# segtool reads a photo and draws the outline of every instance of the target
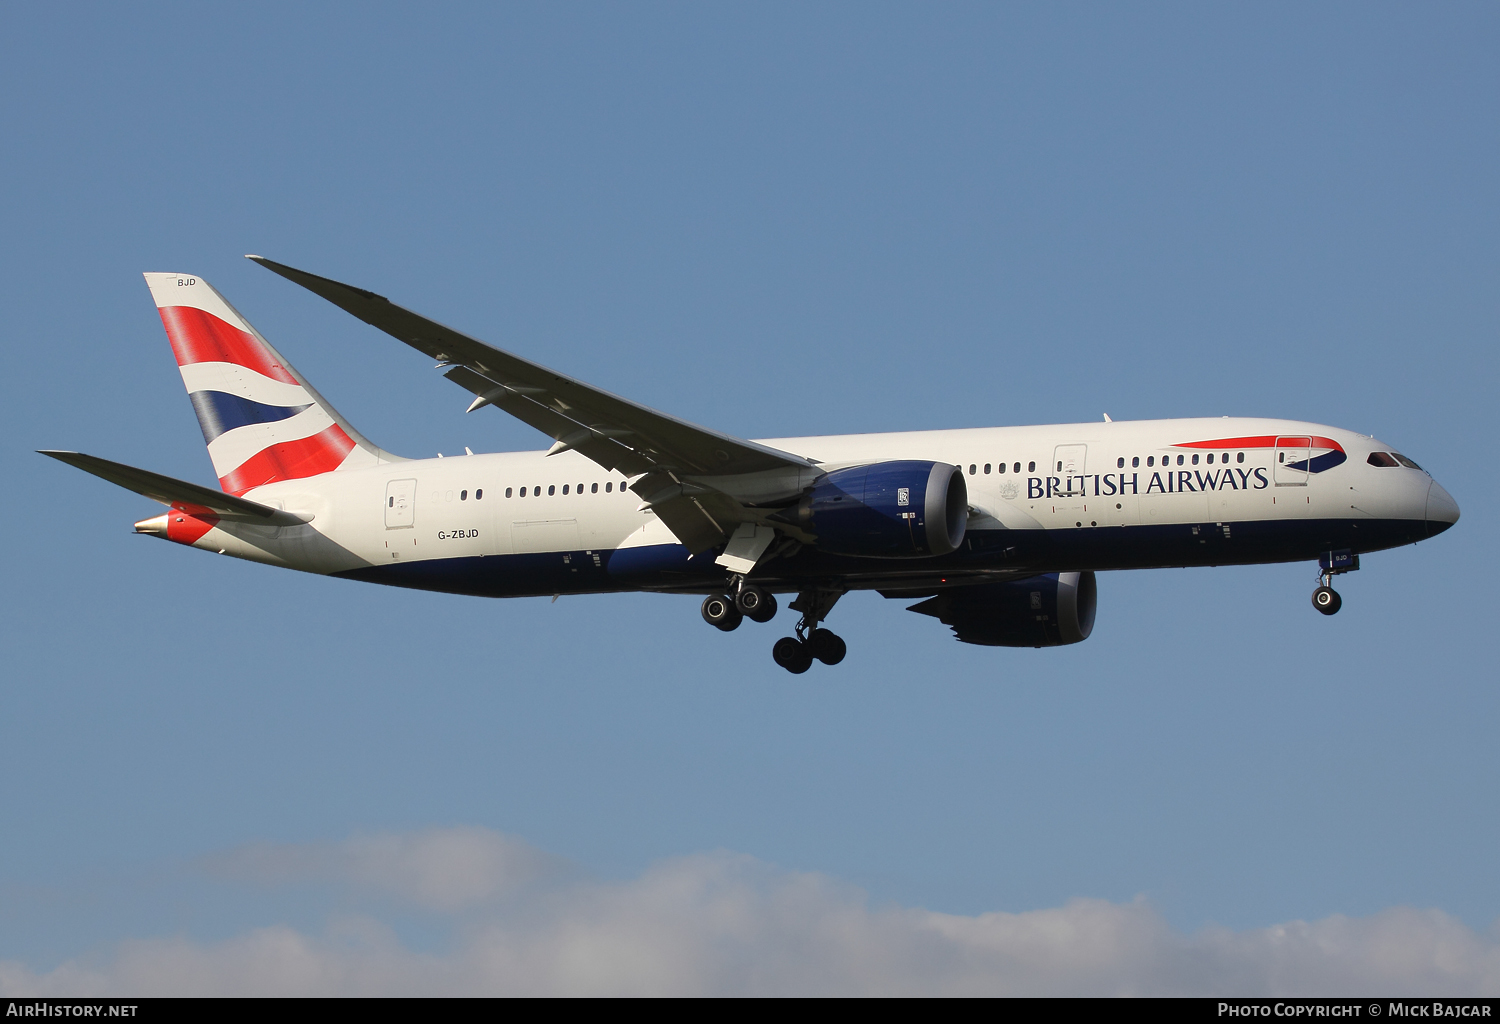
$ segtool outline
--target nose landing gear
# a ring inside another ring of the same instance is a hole
[[[1332,615],[1337,613],[1341,607],[1342,600],[1339,594],[1329,586],[1325,584],[1317,587],[1312,596],[1312,603],[1317,610],[1326,615]]]
[[[1347,550],[1326,552],[1319,558],[1319,585],[1312,594],[1312,604],[1322,614],[1331,616],[1337,613],[1342,605],[1341,596],[1332,588],[1331,583],[1334,576],[1359,570],[1359,556]]]

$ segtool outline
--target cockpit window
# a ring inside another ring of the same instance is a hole
[[[1391,453],[1400,464],[1405,467],[1422,471],[1421,467],[1413,461],[1406,457],[1398,453]]]
[[[1400,465],[1391,454],[1383,452],[1372,452],[1368,457],[1367,461],[1369,465],[1381,468],[1395,468]]]

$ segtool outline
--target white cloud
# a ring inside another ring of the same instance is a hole
[[[565,862],[512,837],[474,826],[407,833],[356,837],[342,843],[284,844],[255,844],[205,858],[198,865],[212,877],[273,885],[302,881],[334,881],[395,896],[427,909],[455,912],[519,892],[537,881],[566,872]]]
[[[1493,995],[1500,991],[1500,943],[1439,911],[1397,908],[1364,918],[1335,917],[1250,930],[1207,929],[1189,936],[1174,932],[1149,904],[1080,899],[1046,910],[961,916],[896,906],[872,907],[862,892],[821,875],[780,870],[748,857],[721,853],[666,860],[633,880],[605,884],[559,873],[559,862],[519,841],[483,829],[451,829],[322,845],[252,847],[212,859],[214,874],[263,882],[330,878],[455,915],[453,941],[444,953],[416,952],[374,917],[341,917],[316,936],[283,926],[259,929],[210,945],[182,938],[125,941],[103,958],[73,961],[41,973],[14,962],[0,963],[0,994],[8,996],[118,994],[929,994]]]

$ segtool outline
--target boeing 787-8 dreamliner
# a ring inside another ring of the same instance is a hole
[[[1331,577],[1358,568],[1360,555],[1435,536],[1460,518],[1455,500],[1411,459],[1372,437],[1313,423],[1251,418],[1179,419],[743,440],[637,404],[430,321],[373,293],[251,255],[254,260],[439,362],[447,378],[474,396],[469,411],[493,405],[554,439],[546,451],[411,460],[376,447],[349,423],[207,281],[190,274],[145,274],[220,481],[218,490],[74,452],[44,453],[169,506],[167,513],[136,523],[136,531],[225,555],[365,582],[490,597],[644,591],[703,594],[702,617],[721,631],[773,618],[781,595],[795,594],[796,629],[773,645],[775,663],[794,673],[844,659],[845,642],[822,625],[841,594],[870,588],[944,622],[962,642],[996,646],[1053,646],[1083,641],[1093,629],[1097,571],[1319,560],[1315,609],[1330,616],[1341,607]]]

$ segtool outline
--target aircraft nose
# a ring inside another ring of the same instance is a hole
[[[1430,487],[1427,501],[1426,514],[1429,535],[1435,535],[1451,527],[1460,518],[1460,511],[1456,502],[1448,492],[1434,480]]]

